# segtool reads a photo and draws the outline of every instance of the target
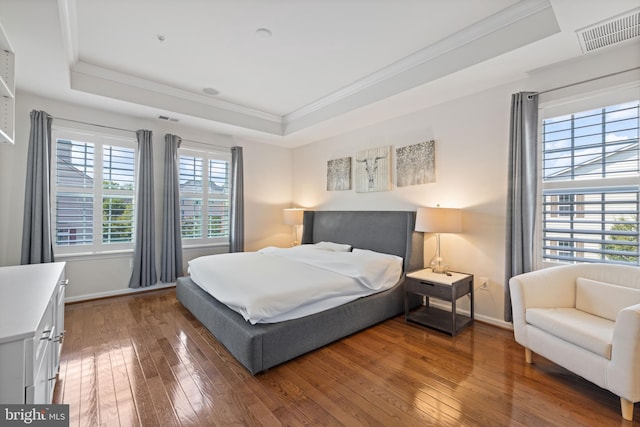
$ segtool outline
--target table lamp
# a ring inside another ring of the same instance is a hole
[[[299,243],[298,239],[299,233],[299,226],[303,224],[304,209],[296,208],[288,208],[283,210],[283,219],[285,224],[294,226],[293,234],[294,236],[292,246],[297,246]]]
[[[422,232],[431,232],[436,233],[436,253],[430,263],[433,273],[443,274],[447,272],[448,266],[445,264],[441,255],[440,238],[440,233],[456,233],[461,232],[461,209],[434,207],[436,208],[427,207],[423,208],[418,208],[416,218],[415,231]]]

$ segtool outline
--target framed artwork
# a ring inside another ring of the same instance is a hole
[[[396,149],[396,174],[398,187],[417,185],[436,182],[435,165],[435,141],[429,141]]]
[[[356,154],[355,163],[355,188],[356,192],[367,192],[390,191],[390,168],[391,146],[381,147],[360,151]]]
[[[346,157],[345,158],[330,160],[327,163],[327,191],[340,191],[351,190],[351,174],[352,157]]]

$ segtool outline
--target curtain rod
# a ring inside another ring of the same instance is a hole
[[[89,125],[103,128],[123,131],[127,132],[131,132],[135,134],[138,130],[134,130],[116,127],[94,123],[71,119],[60,117],[50,116],[54,119]],[[209,143],[181,138],[182,142],[183,141],[194,143],[207,146],[208,147],[213,147],[229,150],[232,148],[225,146],[221,146]]]
[[[50,116],[54,119],[58,120],[62,120],[76,123],[89,125],[104,128],[123,131],[128,132],[136,133],[137,131],[138,130],[133,130],[121,128],[105,125],[77,120],[60,117],[52,116]]]
[[[231,147],[218,145],[210,143],[199,141],[192,140],[184,138],[181,138],[182,141],[187,142],[193,143],[205,146],[207,147],[216,148],[227,150],[231,150]]]
[[[539,95],[563,89],[582,84],[587,83],[605,78],[610,77],[624,73],[640,69],[640,67],[635,67],[612,73],[602,76],[596,77],[582,81],[546,90],[533,93]]]

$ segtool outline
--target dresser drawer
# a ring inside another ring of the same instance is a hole
[[[53,298],[48,305],[41,321],[32,340],[34,344],[26,347],[25,356],[25,385],[32,386],[36,383],[36,376],[40,366],[46,358],[49,345],[54,339],[57,332],[54,322],[54,305],[57,301]]]
[[[48,305],[47,308],[34,337],[35,352],[34,357],[37,367],[42,358],[46,349],[46,344],[53,340],[56,332],[54,326],[54,307],[55,301],[52,300]]]
[[[42,340],[40,359],[36,361],[35,365],[36,370],[34,378],[33,386],[27,388],[26,392],[27,402],[25,403],[42,404],[46,404],[50,403],[51,390],[53,383],[51,379],[52,360],[52,356],[51,352],[53,348],[52,342],[48,340]]]

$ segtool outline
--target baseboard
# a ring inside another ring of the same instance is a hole
[[[506,322],[501,319],[497,319],[492,317],[474,313],[474,320],[493,325],[504,329],[513,330],[513,326],[511,322]],[[429,303],[435,307],[447,310],[450,310],[450,304],[444,302],[438,301],[435,299],[431,299]],[[462,314],[469,316],[470,314],[469,310],[461,309],[456,310]]]
[[[175,282],[170,283],[164,283],[142,288],[129,288],[83,295],[65,298],[65,303],[74,303],[119,296],[165,289],[175,287]]]

